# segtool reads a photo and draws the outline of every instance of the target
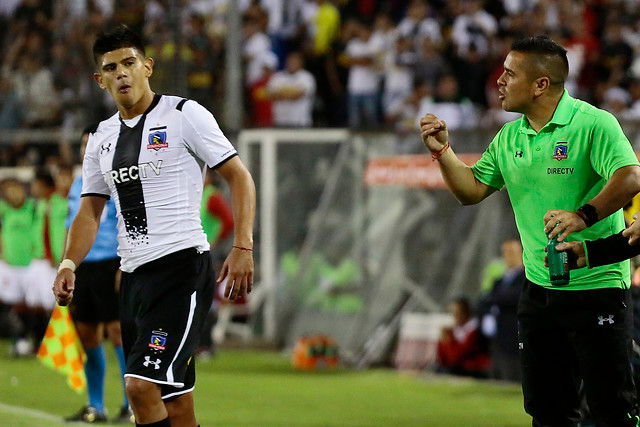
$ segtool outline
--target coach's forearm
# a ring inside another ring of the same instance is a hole
[[[599,220],[603,219],[625,206],[640,190],[640,167],[635,165],[619,168],[607,182],[603,188],[589,203],[595,207]]]
[[[478,203],[483,200],[495,191],[493,188],[479,182],[475,177],[471,168],[457,157],[450,147],[438,160],[441,173],[446,184],[449,189],[462,205],[470,205]]]

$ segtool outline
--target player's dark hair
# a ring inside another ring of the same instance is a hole
[[[532,78],[537,78],[543,76],[549,77],[552,85],[560,84],[564,84],[568,75],[569,67],[567,56],[567,51],[560,45],[546,36],[540,35],[536,36],[522,38],[513,42],[510,50],[530,54],[535,58],[528,70],[529,72],[537,74]]]
[[[139,51],[145,57],[145,51],[144,44],[141,38],[127,26],[122,24],[113,29],[99,34],[94,42],[93,49],[94,62],[98,64],[101,57],[104,54],[118,49],[132,47]]]

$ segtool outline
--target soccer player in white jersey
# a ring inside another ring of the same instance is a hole
[[[118,109],[115,115],[100,123],[96,132],[90,135],[83,163],[83,191],[78,214],[70,227],[63,260],[59,267],[53,290],[59,305],[67,305],[73,297],[75,265],[79,265],[93,244],[106,200],[112,196],[117,207],[118,227],[118,248],[123,274],[120,292],[120,309],[124,350],[126,359],[126,391],[138,425],[160,427],[197,427],[193,404],[195,376],[194,357],[200,330],[213,296],[214,280],[207,239],[200,222],[200,208],[205,167],[213,167],[229,185],[235,226],[233,247],[225,261],[217,281],[227,280],[225,295],[232,300],[242,293],[251,291],[253,280],[252,234],[255,211],[255,187],[251,176],[209,112],[194,101],[154,93],[148,83],[153,71],[153,60],[146,57],[142,41],[124,25],[110,32],[100,34],[94,44],[93,53],[97,68],[94,79],[113,98]]]

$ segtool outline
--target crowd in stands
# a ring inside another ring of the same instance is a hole
[[[402,134],[417,130],[417,118],[429,110],[446,120],[452,130],[497,126],[518,116],[503,112],[497,102],[495,81],[501,72],[502,62],[512,42],[518,37],[546,33],[568,49],[571,73],[565,87],[574,95],[612,112],[622,121],[640,121],[640,10],[632,0],[241,0],[237,4],[242,14],[242,46],[245,98],[243,127],[349,127],[355,129],[392,129]],[[94,67],[89,50],[97,32],[112,23],[124,23],[145,36],[148,54],[155,59],[153,87],[159,93],[172,93],[193,98],[220,116],[225,90],[225,48],[228,0],[174,1],[160,0],[5,0],[0,7],[0,24],[6,29],[0,33],[0,129],[63,127],[76,130],[113,114],[114,108],[90,77]],[[45,163],[42,153],[26,155],[25,144],[18,144],[0,157],[4,165]]]

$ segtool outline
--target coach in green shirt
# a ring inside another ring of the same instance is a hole
[[[563,87],[569,71],[566,50],[546,37],[538,36],[515,41],[504,62],[504,72],[497,81],[503,109],[524,114],[521,119],[508,123],[501,129],[478,162],[471,168],[459,160],[449,145],[446,123],[428,113],[420,121],[422,138],[440,167],[443,176],[450,190],[462,204],[476,204],[504,186],[508,190],[524,249],[524,260],[527,280],[521,296],[518,316],[525,410],[533,417],[533,426],[577,426],[580,421],[580,398],[577,387],[583,379],[591,414],[600,425],[614,427],[637,426],[639,422],[630,362],[632,316],[629,289],[629,266],[627,261],[595,268],[572,271],[569,286],[552,287],[544,260],[544,249],[549,238],[558,235],[559,240],[590,240],[616,233],[625,228],[621,209],[640,189],[640,169],[637,158],[615,118],[610,114],[569,96]]]

